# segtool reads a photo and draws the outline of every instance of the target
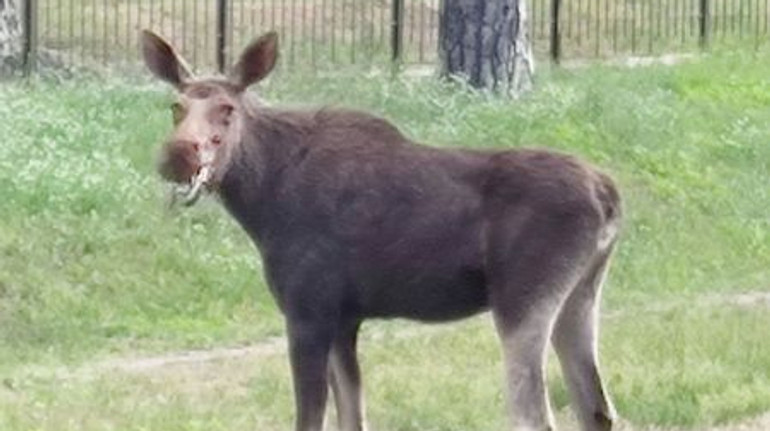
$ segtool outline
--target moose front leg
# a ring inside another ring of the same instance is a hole
[[[327,367],[333,332],[328,326],[317,322],[293,322],[289,321],[289,341],[290,359],[293,377],[296,411],[295,431],[322,431],[324,426],[324,416],[328,393]]]
[[[331,386],[334,392],[340,431],[365,431],[366,429],[361,382],[360,368],[357,360],[356,347],[358,331],[360,325],[357,321],[344,326],[337,335],[333,343],[330,355],[329,372]]]

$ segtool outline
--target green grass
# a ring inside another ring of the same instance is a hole
[[[43,351],[60,360],[79,359],[97,350],[132,348],[134,341],[153,340],[163,346],[203,345],[228,339],[244,340],[279,331],[280,327],[261,282],[255,250],[214,205],[177,216],[164,210],[163,188],[153,175],[154,148],[168,129],[165,97],[160,93],[123,84],[105,87],[100,84],[69,83],[57,88],[43,84],[3,86],[1,111],[10,120],[1,126],[6,142],[0,150],[3,204],[0,208],[0,254],[1,333],[0,366],[35,359]]]
[[[262,279],[259,260],[248,239],[212,199],[189,211],[170,212],[164,207],[163,186],[154,174],[155,154],[170,126],[167,88],[113,79],[106,82],[13,83],[0,86],[0,236],[0,382],[0,429],[20,430],[161,429],[285,429],[291,418],[291,389],[285,357],[280,354],[139,373],[94,371],[85,377],[57,378],[51,369],[85,367],[102,358],[251,343],[282,332],[282,322]],[[262,89],[267,98],[285,103],[331,103],[361,107],[387,116],[418,140],[436,145],[493,148],[544,146],[581,154],[616,176],[625,196],[627,221],[606,291],[602,362],[620,414],[636,424],[697,426],[735,421],[770,409],[770,349],[765,336],[770,320],[767,306],[740,307],[707,300],[717,295],[770,289],[770,145],[770,96],[769,59],[740,52],[715,54],[691,64],[623,70],[599,66],[576,71],[544,71],[538,76],[537,91],[517,102],[504,101],[432,81],[357,74],[330,76],[275,75]],[[362,344],[370,417],[378,430],[487,430],[503,428],[502,385],[497,341],[486,317],[438,329],[421,329],[412,337],[397,336],[415,324],[401,322],[368,324]],[[556,366],[550,367],[554,403],[560,410],[568,402]],[[415,350],[428,345],[430,355]]]

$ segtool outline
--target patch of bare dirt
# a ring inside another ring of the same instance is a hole
[[[751,292],[745,292],[732,294],[716,295],[712,297],[708,297],[707,301],[715,305],[722,304],[731,305],[741,307],[750,307],[748,308],[763,307],[770,308],[770,291],[755,291]],[[770,427],[767,429],[770,431]]]
[[[658,56],[632,56],[613,58],[603,60],[594,58],[590,59],[571,59],[563,61],[561,65],[568,68],[582,68],[599,64],[603,64],[613,66],[618,66],[631,68],[651,66],[656,65],[671,66],[686,62],[695,60],[699,57],[694,54],[665,54]]]
[[[87,368],[89,372],[118,371],[132,373],[141,373],[164,367],[191,365],[207,362],[245,358],[256,358],[283,353],[287,347],[284,338],[273,337],[258,344],[248,346],[227,348],[216,348],[208,350],[189,350],[161,356],[132,358],[122,358],[112,359],[94,364]]]

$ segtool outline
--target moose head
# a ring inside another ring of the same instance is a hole
[[[226,77],[200,78],[194,76],[185,62],[165,39],[146,29],[141,36],[143,54],[146,65],[155,76],[172,85],[177,91],[177,97],[171,108],[175,128],[163,149],[159,169],[160,174],[167,180],[177,184],[177,193],[182,195],[186,206],[195,203],[203,190],[215,188],[232,159],[233,151],[241,139],[248,107],[244,100],[244,93],[249,87],[265,78],[275,66],[277,58],[277,33],[269,32],[256,39],[247,46]]]

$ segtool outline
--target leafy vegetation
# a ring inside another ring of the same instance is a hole
[[[212,199],[188,211],[169,211],[164,205],[164,188],[154,173],[155,153],[171,126],[167,109],[170,91],[159,85],[112,79],[105,82],[11,83],[0,87],[0,247],[0,419],[0,429],[258,429],[285,429],[291,418],[291,389],[285,357],[279,352],[248,361],[235,359],[172,368],[161,373],[87,371],[85,376],[60,377],[55,370],[83,368],[103,358],[252,343],[282,333],[282,322],[264,283],[254,246]],[[417,140],[435,145],[493,148],[544,146],[580,154],[605,168],[618,179],[625,196],[627,221],[606,291],[602,360],[620,415],[637,424],[697,426],[736,420],[770,409],[770,348],[765,338],[770,319],[766,305],[731,301],[737,292],[770,290],[770,145],[770,84],[768,59],[739,51],[715,54],[682,66],[621,69],[598,66],[580,70],[541,72],[536,93],[513,103],[427,79],[388,77],[364,73],[327,76],[277,75],[261,91],[267,99],[283,103],[330,103],[356,106],[386,115]],[[501,429],[504,422],[499,351],[488,317],[436,328],[404,322],[377,322],[367,325],[361,346],[371,415],[378,429]],[[554,360],[550,380],[555,405],[561,409],[568,401]]]

